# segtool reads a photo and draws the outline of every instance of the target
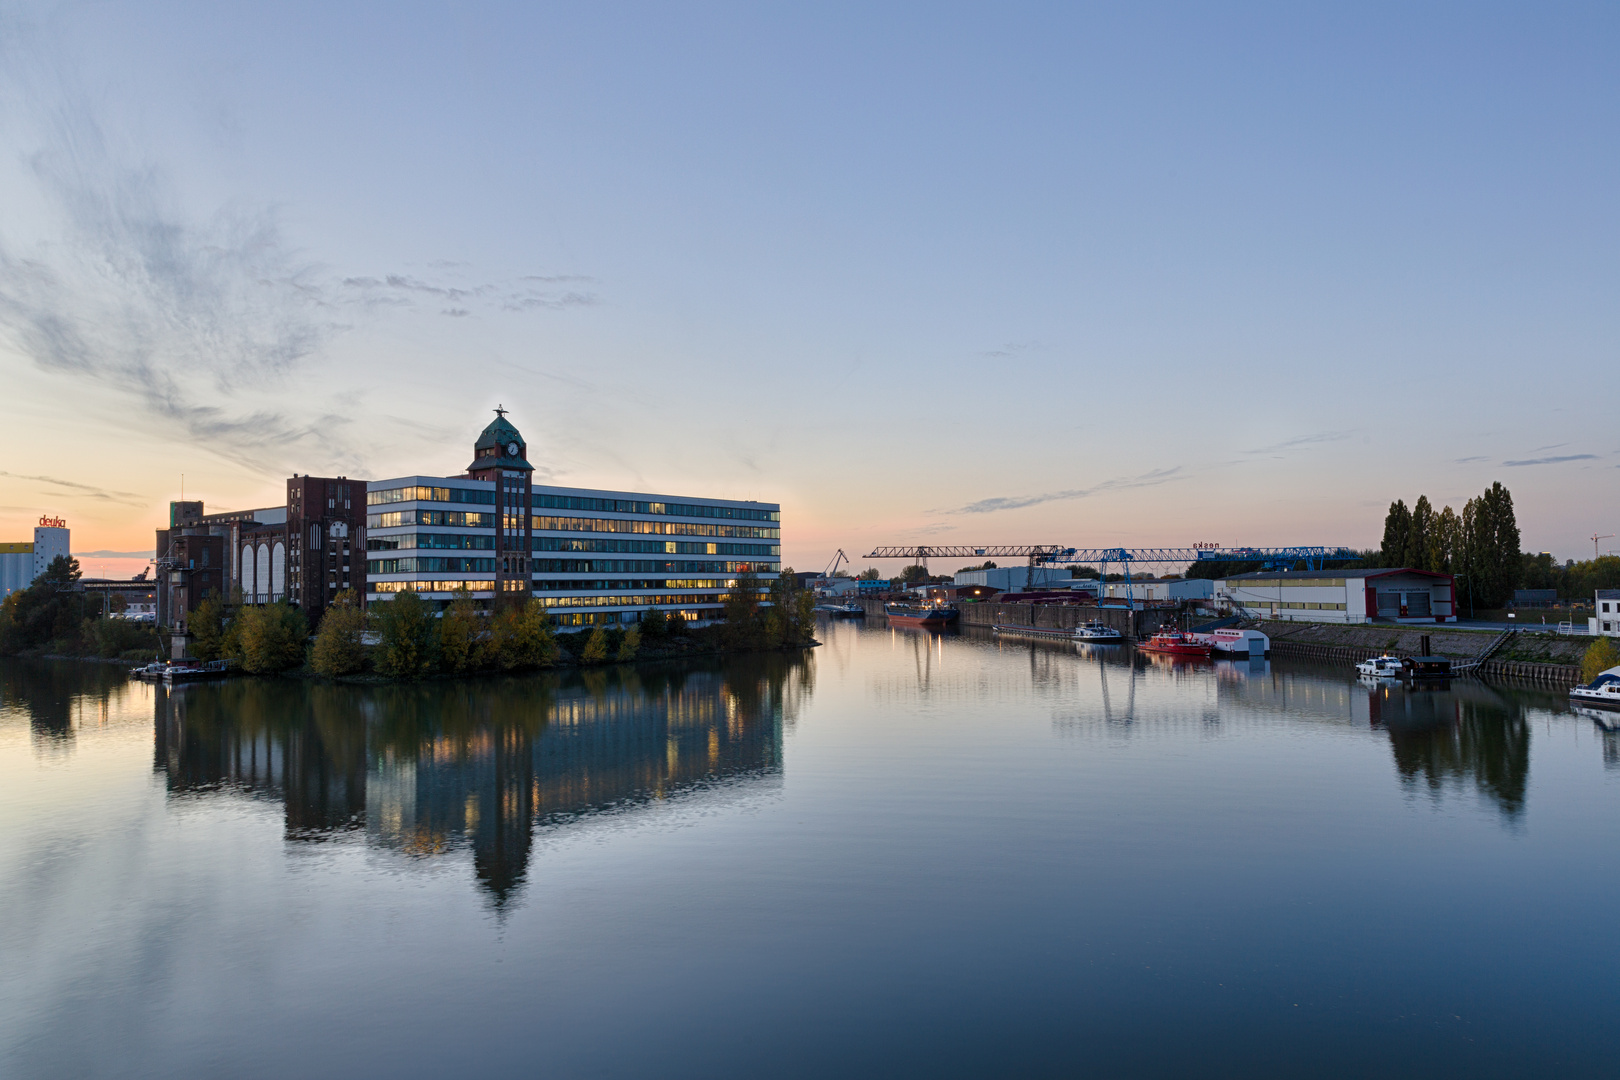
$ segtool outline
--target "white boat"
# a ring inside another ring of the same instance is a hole
[[[1121,643],[1124,637],[1119,631],[1100,623],[1088,623],[1071,628],[1037,627],[1008,624],[997,624],[992,627],[993,633],[1098,644]]]
[[[1603,671],[1590,684],[1570,688],[1569,697],[1572,704],[1620,709],[1620,665]]]
[[[1213,653],[1219,655],[1250,657],[1267,655],[1270,651],[1270,638],[1265,634],[1257,630],[1227,627],[1221,628],[1199,636],[1209,641]]]
[[[1386,654],[1359,662],[1356,666],[1358,673],[1378,678],[1398,678],[1404,674],[1404,665],[1400,658],[1389,654]]]

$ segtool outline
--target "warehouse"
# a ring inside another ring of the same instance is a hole
[[[1215,603],[1218,609],[1257,617],[1292,621],[1364,623],[1380,620],[1417,623],[1454,622],[1457,618],[1455,578],[1449,574],[1403,568],[1308,571],[1265,571],[1236,575],[1214,582]]]

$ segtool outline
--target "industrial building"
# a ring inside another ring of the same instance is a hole
[[[368,484],[365,529],[367,602],[381,603],[408,589],[444,607],[463,586],[485,608],[499,598],[541,598],[561,625],[633,623],[654,606],[697,622],[719,617],[723,597],[743,571],[772,576],[780,570],[780,509],[778,504],[535,485],[526,440],[502,411],[477,437],[472,463],[458,476],[406,476]]]
[[[958,571],[952,579],[957,586],[972,585],[987,586],[1005,592],[1062,589],[1072,588],[1081,582],[1073,578],[1068,567],[1038,565],[1032,568],[1024,566]]]
[[[1403,568],[1303,571],[1264,571],[1235,575],[1214,581],[1214,596],[1216,608],[1258,617],[1291,621],[1366,623],[1381,619],[1398,622],[1454,622],[1457,618],[1455,578],[1449,574]]]
[[[1104,603],[1125,601],[1161,603],[1212,598],[1214,583],[1206,579],[1155,579],[1142,581],[1134,580],[1130,582],[1107,582],[1102,585]]]
[[[169,528],[156,531],[157,621],[160,628],[177,634],[176,655],[183,655],[187,617],[205,600],[216,596],[240,604],[269,604],[285,600],[301,609],[314,628],[337,593],[347,589],[365,593],[364,527],[365,523],[365,482],[341,477],[294,476],[286,481],[286,503],[280,506],[206,514],[202,500],[171,502]]]
[[[57,557],[70,557],[70,532],[64,519],[42,516],[38,525],[34,528],[32,542],[0,543],[0,600],[14,591],[28,588]]]

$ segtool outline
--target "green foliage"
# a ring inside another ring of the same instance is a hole
[[[1436,514],[1425,496],[1420,496],[1411,512],[1400,499],[1392,503],[1386,517],[1383,543],[1377,556],[1380,567],[1401,567],[1456,574],[1464,580],[1459,582],[1459,599],[1480,608],[1499,608],[1506,604],[1525,572],[1518,531],[1510,492],[1497,481],[1480,496],[1467,501],[1460,516],[1448,506]]]
[[[0,654],[7,655],[33,649],[50,649],[63,652],[78,652],[92,645],[85,639],[85,621],[97,614],[98,606],[90,605],[83,592],[75,590],[81,571],[77,560],[59,555],[29,588],[12,592],[0,606]]]
[[[486,659],[484,655],[489,650],[481,645],[480,638],[484,632],[484,620],[479,614],[470,592],[464,586],[456,592],[450,605],[440,616],[438,629],[440,669],[446,672],[458,674],[468,672],[482,666]]]
[[[640,647],[641,637],[640,631],[634,626],[625,631],[620,643],[616,658],[621,663],[633,661]]]
[[[354,590],[344,590],[338,594],[326,611],[316,634],[311,656],[311,667],[319,674],[326,677],[335,677],[363,671],[365,664],[365,653],[361,636],[366,626],[366,614]]]
[[[605,661],[607,657],[607,638],[600,627],[595,627],[590,632],[580,656],[581,661],[587,663],[599,663]]]
[[[224,654],[224,640],[227,621],[225,604],[221,598],[212,596],[203,600],[187,619],[187,628],[191,635],[190,653],[196,658],[209,661],[221,658]]]
[[[307,621],[301,611],[284,601],[274,604],[250,607],[241,610],[235,621],[239,624],[241,659],[244,670],[257,674],[275,673],[301,666],[304,662],[308,631]]]
[[[510,620],[511,631],[506,637],[504,656],[510,669],[526,670],[549,666],[556,662],[559,652],[552,629],[552,620],[542,600],[531,598],[520,607],[505,612],[502,617]]]
[[[640,638],[646,642],[650,647],[655,647],[663,643],[670,634],[670,621],[662,609],[652,608],[645,613],[640,625]]]
[[[1605,670],[1620,665],[1620,650],[1616,649],[1611,639],[1607,637],[1600,637],[1591,644],[1584,655],[1582,663],[1582,680],[1589,683]]]
[[[376,658],[376,667],[381,673],[400,679],[417,679],[433,670],[437,660],[438,637],[436,623],[426,604],[416,592],[408,590],[397,593],[393,600],[380,605],[377,620],[381,639]]]
[[[92,643],[96,655],[107,658],[121,657],[127,654],[139,654],[142,658],[149,659],[155,655],[159,644],[155,628],[128,620],[115,618],[96,618],[87,621],[85,637]]]
[[[759,602],[760,583],[757,575],[750,571],[740,574],[731,590],[724,598],[724,622],[722,630],[722,639],[730,648],[746,648],[755,646],[760,631]]]
[[[926,582],[932,580],[926,569],[919,564],[913,564],[904,568],[900,575],[900,581],[907,586]]]
[[[870,567],[861,572],[858,576],[857,580],[869,580],[874,581],[882,579],[882,575],[878,569],[874,567]]]

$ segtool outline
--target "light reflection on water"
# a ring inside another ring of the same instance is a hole
[[[693,669],[646,668],[396,688],[246,679],[163,691],[95,666],[8,662],[0,666],[0,1075],[423,1075],[520,1069],[565,1075],[1023,1075],[1252,1073],[1502,1075],[1555,1066],[1562,1075],[1603,1074],[1609,1065],[1620,935],[1587,913],[1613,907],[1620,822],[1618,737],[1568,710],[1560,693],[1463,681],[1421,688],[1361,681],[1343,668],[1255,660],[1192,663],[1109,648],[830,623],[807,658],[749,657]]]

